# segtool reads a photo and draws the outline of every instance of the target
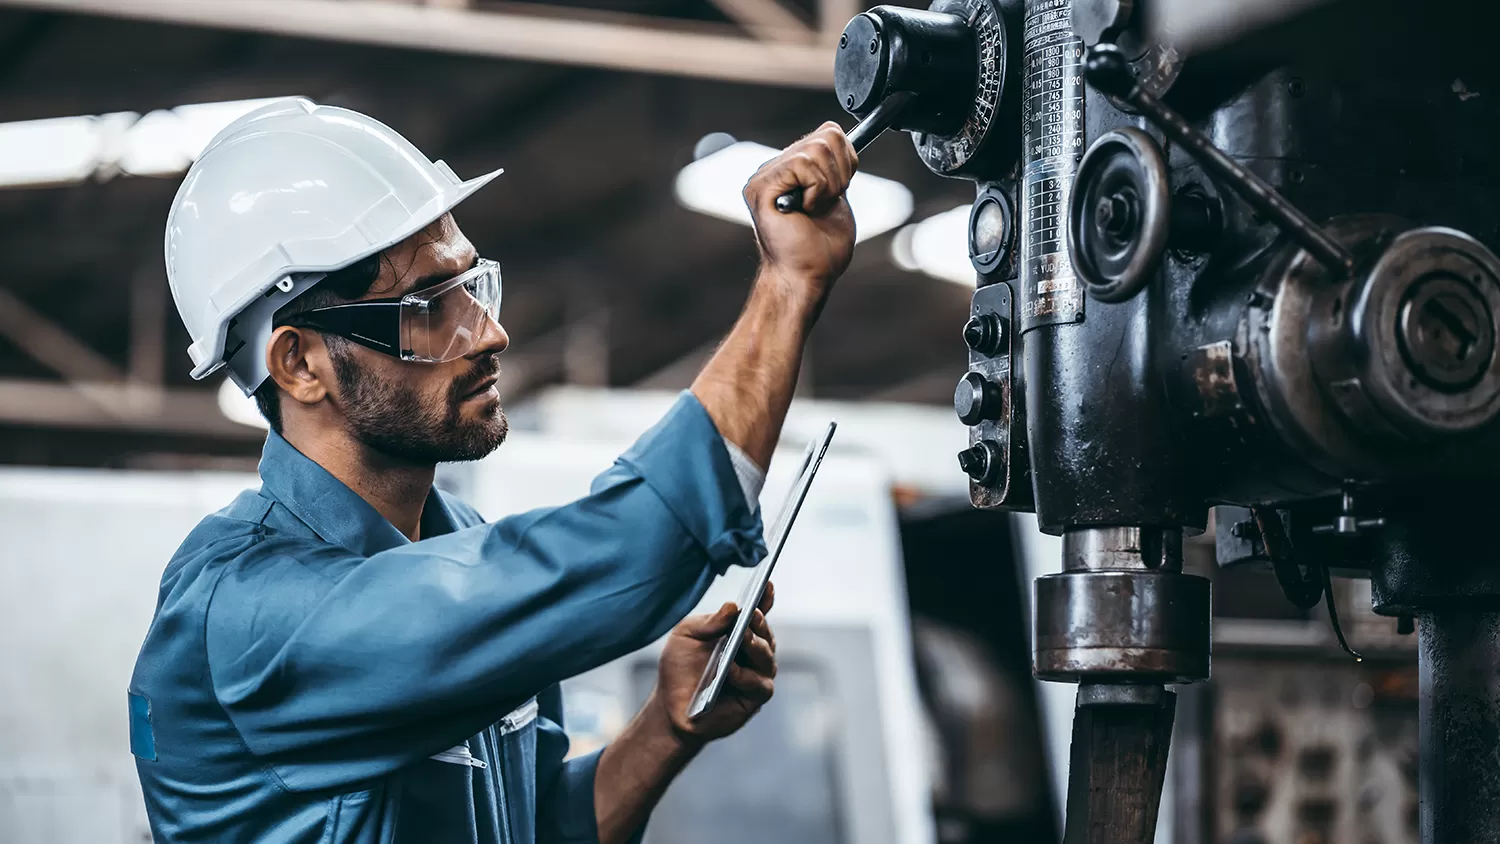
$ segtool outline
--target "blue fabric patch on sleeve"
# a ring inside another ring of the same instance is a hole
[[[145,696],[131,692],[128,696],[130,749],[133,755],[147,761],[156,761],[157,757],[153,730],[150,718],[150,702]]]

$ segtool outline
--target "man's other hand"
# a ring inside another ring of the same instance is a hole
[[[783,150],[779,156],[763,166],[748,182],[742,194],[752,214],[762,258],[762,275],[769,274],[812,298],[808,301],[821,304],[835,279],[845,271],[851,259],[855,240],[855,221],[844,195],[858,166],[858,155],[837,123],[830,122]],[[777,197],[799,187],[802,192],[802,212],[783,213],[774,208]]]
[[[688,719],[687,712],[701,675],[708,664],[717,641],[732,630],[738,611],[733,603],[726,603],[715,613],[688,617],[672,630],[667,639],[660,659],[655,703],[664,708],[674,731],[687,743],[700,743],[724,737],[737,731],[772,697],[777,666],[775,637],[765,617],[774,603],[774,588],[769,583],[760,604],[754,611],[745,638],[715,705],[698,719]]]

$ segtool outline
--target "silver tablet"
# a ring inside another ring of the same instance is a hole
[[[690,718],[697,718],[711,709],[719,695],[742,642],[753,611],[758,605],[798,512],[808,492],[837,427],[836,422],[830,421],[822,436],[808,445],[800,469],[768,537],[768,554],[753,570],[736,602],[739,611],[732,631],[718,641],[697,687],[688,714]]]

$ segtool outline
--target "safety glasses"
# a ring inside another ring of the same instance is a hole
[[[481,258],[473,268],[440,284],[396,298],[364,301],[316,309],[296,315],[288,324],[333,334],[405,361],[439,363],[454,360],[472,353],[490,324],[496,321],[501,302],[501,279],[499,263]]]

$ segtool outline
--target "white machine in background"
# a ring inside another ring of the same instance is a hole
[[[254,475],[0,469],[0,641],[5,645],[0,678],[0,842],[23,844],[135,844],[151,840],[132,757],[128,751],[125,693],[133,665],[155,607],[158,585],[167,560],[202,516],[226,505],[241,489],[259,484]]]

